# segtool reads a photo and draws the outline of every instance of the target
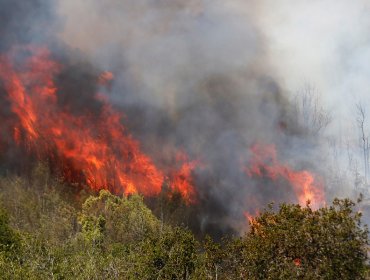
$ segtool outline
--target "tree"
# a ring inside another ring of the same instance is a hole
[[[252,220],[249,231],[242,237],[227,236],[220,242],[215,242],[208,238],[200,242],[196,240],[192,232],[182,227],[175,227],[159,221],[145,205],[141,196],[118,197],[106,191],[89,197],[77,209],[75,203],[62,199],[56,190],[50,186],[54,184],[52,180],[48,182],[46,187],[28,188],[28,181],[19,179],[3,181],[0,177],[1,201],[7,211],[0,209],[0,279],[140,279],[183,280],[196,279],[201,280],[212,279],[217,280],[252,279],[364,279],[367,268],[368,229],[361,224],[361,214],[354,210],[355,205],[349,200],[335,200],[331,206],[316,210],[306,207],[283,204],[277,209],[270,207],[259,216]],[[73,227],[73,221],[77,215],[79,224]],[[45,180],[38,180],[37,185],[45,185]],[[11,196],[11,189],[16,195]]]
[[[197,263],[198,254],[197,253],[197,243],[192,233],[185,229],[177,227],[176,228],[166,227],[162,234],[155,236],[153,236],[140,243],[140,249],[137,251],[132,253],[130,257],[133,265],[129,275],[128,279],[149,279],[176,280],[186,280],[191,279]]]
[[[330,124],[332,118],[329,112],[320,104],[319,93],[312,85],[306,84],[302,89],[298,91],[294,98],[293,103],[293,113],[296,120],[305,134],[316,137]]]
[[[99,254],[112,259],[110,267],[125,279],[190,279],[190,275],[194,271],[197,256],[195,238],[190,231],[177,227],[173,228],[166,225],[162,226],[160,222],[144,204],[142,197],[135,195],[120,198],[104,190],[96,197],[92,196],[87,199],[82,207],[82,212],[79,219],[82,226],[82,236],[89,246],[97,247],[102,249]]]
[[[370,169],[369,164],[370,151],[370,147],[368,135],[367,135],[365,126],[366,124],[366,114],[365,109],[362,104],[358,103],[356,107],[357,107],[357,115],[358,115],[357,119],[357,123],[360,130],[360,134],[362,150],[364,163],[364,168],[365,184],[367,184],[368,177]]]
[[[136,243],[143,240],[147,237],[158,233],[160,226],[160,222],[145,205],[141,196],[137,195],[133,195],[129,197],[118,197],[105,190],[101,190],[98,196],[91,196],[82,204],[82,212],[79,218],[84,234],[88,235],[94,232],[102,238],[103,234],[107,244],[114,243]]]
[[[272,211],[272,207],[250,222],[250,230],[244,237],[238,240],[234,240],[228,245],[229,257],[230,267],[237,267],[232,272],[235,278],[229,279],[365,279],[367,255],[368,235],[368,229],[362,226],[360,219],[362,214],[354,211],[354,203],[347,199],[343,200],[335,199],[332,206],[313,211],[308,204],[304,209],[298,205],[281,205],[277,213]]]
[[[223,270],[225,266],[225,260],[227,256],[227,252],[224,249],[221,244],[214,241],[208,236],[206,236],[203,245],[203,254],[200,256],[197,271],[195,272],[197,279],[214,279],[216,280],[223,278],[218,276],[223,275]],[[228,241],[224,240],[226,244]],[[229,268],[224,270],[231,270]]]

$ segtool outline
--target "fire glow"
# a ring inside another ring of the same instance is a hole
[[[280,178],[284,179],[291,187],[295,195],[298,202],[301,206],[305,206],[309,202],[313,208],[317,208],[325,204],[325,196],[322,184],[312,173],[306,170],[298,171],[293,170],[290,166],[283,164],[278,161],[276,149],[275,145],[262,145],[256,144],[250,150],[252,155],[251,157],[250,164],[245,170],[249,177],[263,177],[275,181]]]
[[[176,192],[181,194],[187,205],[197,203],[202,186],[195,187],[194,171],[210,165],[197,159],[192,159],[181,149],[168,149],[174,152],[169,162],[154,161],[151,157],[143,152],[140,144],[127,130],[121,121],[125,116],[111,105],[105,91],[109,91],[114,80],[113,73],[106,71],[96,76],[94,88],[101,89],[94,93],[94,100],[101,105],[95,112],[83,107],[77,114],[68,105],[60,105],[60,97],[64,92],[57,87],[56,79],[64,69],[63,64],[56,61],[48,48],[31,46],[13,47],[7,55],[0,55],[0,79],[13,117],[0,124],[2,130],[11,129],[12,141],[19,148],[41,160],[47,160],[59,170],[68,182],[88,185],[93,190],[107,189],[116,194],[130,194],[139,193],[145,196],[157,196],[164,189],[169,191],[169,197]],[[272,182],[283,179],[291,188],[299,204],[305,206],[308,200],[315,209],[325,203],[323,186],[311,172],[305,170],[295,171],[289,165],[278,162],[275,146],[258,144],[251,147],[251,151],[247,165],[243,165],[242,175],[247,181],[264,178]],[[243,213],[252,224],[255,216],[266,201],[257,196],[251,195],[241,211],[248,209],[253,211]],[[217,191],[217,181],[214,189]]]
[[[140,193],[146,196],[153,196],[159,194],[165,181],[172,180],[169,184],[171,191],[177,191],[189,202],[194,200],[195,190],[192,184],[191,173],[196,166],[195,162],[187,162],[186,155],[181,158],[183,165],[177,170],[172,170],[170,176],[166,176],[165,172],[156,167],[152,159],[141,151],[139,143],[127,132],[121,121],[122,115],[118,112],[103,98],[99,98],[99,93],[95,93],[96,98],[103,104],[98,116],[87,114],[76,115],[58,105],[58,90],[54,80],[63,67],[51,58],[49,49],[30,46],[14,48],[6,55],[0,56],[0,78],[7,94],[7,98],[11,105],[11,110],[17,117],[17,121],[13,126],[13,138],[16,143],[25,147],[29,152],[37,155],[40,160],[52,156],[66,179],[71,182],[82,180],[86,184],[93,190],[108,189],[113,192],[126,194]],[[105,71],[95,82],[101,86],[108,84],[113,78],[113,74]],[[28,54],[25,58],[20,55],[24,52]]]

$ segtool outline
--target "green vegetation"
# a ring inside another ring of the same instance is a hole
[[[304,208],[297,205],[281,205],[276,212],[270,207],[252,221],[248,232],[243,237],[226,237],[220,242],[215,242],[209,237],[197,238],[186,228],[165,222],[154,215],[140,196],[120,197],[113,195],[106,191],[95,194],[81,192],[75,193],[56,178],[50,176],[45,167],[39,165],[29,179],[10,177],[0,178],[0,279],[185,279],[361,279],[366,279],[368,234],[367,228],[361,225],[361,214],[355,211],[355,204],[348,200],[335,200],[331,206],[314,211],[309,206]]]
[[[281,205],[278,212],[273,212],[271,208],[252,221],[250,230],[243,238],[231,240],[228,244],[227,254],[223,259],[226,264],[222,267],[229,268],[224,271],[226,280],[228,275],[234,275],[233,279],[282,279],[363,279],[366,272],[365,262],[367,258],[366,248],[368,235],[367,230],[361,228],[359,213],[353,212],[354,203],[348,200],[335,200],[332,206],[314,211],[310,208],[302,208],[297,205]]]

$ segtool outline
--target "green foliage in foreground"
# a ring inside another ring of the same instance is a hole
[[[359,213],[353,211],[354,203],[349,200],[339,200],[335,199],[332,206],[314,211],[309,207],[303,208],[298,205],[281,205],[277,213],[271,209],[267,210],[251,222],[250,231],[242,238],[231,240],[227,245],[226,253],[223,258],[224,275],[234,275],[234,279],[283,279],[363,279],[366,272],[365,262],[367,258],[366,246],[368,242],[368,233],[366,229],[361,228]]]
[[[271,207],[265,211],[250,224],[250,230],[241,238],[226,238],[220,243],[213,242],[210,238],[196,240],[193,234],[185,228],[167,225],[153,215],[144,203],[142,197],[134,195],[128,198],[115,196],[106,191],[102,191],[97,195],[81,197],[81,204],[66,195],[66,187],[55,179],[50,177],[39,166],[32,179],[8,178],[0,178],[0,279],[185,279],[366,279],[368,232],[360,223],[361,214],[353,210],[355,204],[348,200],[335,200],[331,206],[314,211],[309,207],[303,208],[297,205],[281,205],[278,211],[273,211]]]

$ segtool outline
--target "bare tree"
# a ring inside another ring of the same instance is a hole
[[[357,109],[357,123],[360,130],[361,145],[362,149],[364,164],[364,170],[365,182],[367,185],[367,181],[369,173],[369,153],[370,149],[369,142],[369,138],[366,132],[365,125],[366,117],[366,113],[364,108],[361,103],[356,105]]]
[[[328,126],[332,119],[330,113],[323,108],[320,104],[319,93],[312,85],[306,84],[302,89],[298,91],[294,98],[294,108],[295,114],[299,123],[303,126],[306,131],[315,136],[319,134],[324,128]]]

